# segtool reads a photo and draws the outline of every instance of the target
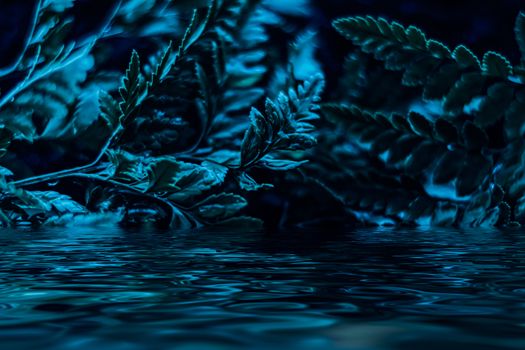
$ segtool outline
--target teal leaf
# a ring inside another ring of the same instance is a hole
[[[419,135],[422,136],[427,137],[431,136],[433,131],[433,127],[430,121],[420,114],[415,112],[411,112],[409,115],[408,120],[410,124],[412,129]]]
[[[119,126],[121,113],[118,102],[109,94],[106,91],[102,90],[99,93],[100,118],[102,119],[111,130],[114,130]]]
[[[371,151],[376,154],[380,154],[388,150],[392,145],[399,137],[399,133],[394,130],[385,130],[375,138],[375,140],[371,146]]]
[[[406,31],[408,41],[414,45],[416,47],[422,49],[426,49],[427,47],[427,40],[425,34],[418,28],[414,26],[409,26]]]
[[[162,81],[166,79],[168,75],[171,71],[175,62],[176,58],[172,58],[173,52],[173,47],[171,41],[164,50],[152,73],[148,83],[150,89],[154,89],[160,85]]]
[[[406,86],[418,86],[425,85],[427,82],[429,77],[435,70],[439,65],[439,61],[436,60],[434,56],[428,56],[416,60],[412,63],[407,64],[402,80],[402,84]]]
[[[13,172],[7,168],[0,166],[0,181],[3,181],[4,178],[7,177],[13,176]]]
[[[440,146],[434,143],[429,141],[425,141],[415,148],[405,162],[405,168],[408,174],[415,175],[420,173],[430,167],[440,155],[444,154],[444,149]]]
[[[261,184],[257,183],[251,176],[244,172],[238,176],[239,185],[242,190],[252,192],[273,188],[273,185],[269,184]]]
[[[473,123],[469,121],[463,125],[462,133],[465,144],[469,150],[479,150],[483,148],[488,146],[489,139],[485,131],[480,128]]]
[[[241,165],[247,166],[251,164],[259,158],[270,146],[274,132],[271,128],[271,126],[263,114],[253,107],[250,116],[251,123],[250,127],[244,136],[241,147]]]
[[[411,135],[405,135],[400,138],[391,146],[390,151],[387,158],[387,162],[393,164],[398,162],[407,158],[414,149],[422,143],[421,138]]]
[[[53,191],[25,191],[15,190],[14,194],[18,197],[19,201],[15,204],[19,209],[23,211],[25,218],[32,221],[39,221],[43,218],[59,217],[65,215],[74,215],[87,214],[87,209],[72,199],[70,196]]]
[[[170,200],[177,202],[182,202],[187,200],[204,194],[213,188],[220,185],[224,182],[227,172],[227,168],[210,163],[205,162],[201,165],[177,161],[170,158],[161,158],[149,166],[147,170],[148,180],[147,192],[166,194]]]
[[[511,64],[508,59],[501,55],[495,52],[490,51],[486,53],[483,58],[483,62],[482,67],[483,73],[487,75],[500,77],[504,78],[508,78],[512,73],[513,69]]]
[[[489,176],[492,169],[492,164],[488,159],[480,155],[470,155],[460,171],[456,183],[456,191],[458,196],[462,197],[471,194],[479,189],[485,179]]]
[[[450,151],[440,158],[435,169],[433,173],[433,183],[438,184],[444,184],[449,182],[456,178],[458,174],[463,167],[466,161],[464,153],[460,151],[456,150],[454,151]]]
[[[59,214],[71,213],[75,214],[86,213],[86,209],[82,206],[73,200],[69,196],[52,191],[47,191],[43,192],[39,191],[34,191],[30,193],[40,201],[47,211],[55,210]]]
[[[121,122],[125,122],[128,117],[137,109],[144,100],[147,95],[147,85],[141,73],[141,67],[139,55],[136,51],[133,51],[131,57],[129,65],[125,75],[122,81],[121,87],[118,89],[121,97],[121,102],[118,104],[122,115],[120,116]]]
[[[24,88],[3,108],[0,114],[0,123],[4,124],[12,130],[15,138],[31,142],[40,139],[56,139],[62,137],[69,125],[81,122],[71,111],[75,109],[83,92],[83,85],[88,77],[88,73],[94,67],[94,57],[85,54],[60,69],[53,70],[45,77]]]
[[[44,9],[48,9],[54,12],[58,13],[63,12],[67,9],[73,7],[74,3],[75,0],[44,0],[42,4],[42,8]]]
[[[305,80],[323,70],[322,69],[320,64],[316,58],[317,48],[317,32],[309,30],[300,34],[292,44],[290,50],[290,55],[289,60],[293,66],[293,73],[296,79]]]
[[[507,84],[503,83],[496,83],[489,88],[487,92],[487,96],[481,103],[478,110],[475,115],[475,123],[482,127],[493,125],[499,121],[505,115],[505,111],[507,111],[514,98],[514,88]]]
[[[255,165],[266,156],[274,151],[286,151],[303,150],[313,147],[316,143],[316,139],[312,134],[316,127],[311,123],[319,118],[319,108],[320,96],[324,87],[324,78],[320,75],[316,75],[294,88],[288,89],[287,94],[281,92],[275,100],[267,99],[265,105],[265,114],[261,113],[258,109],[252,108],[250,116],[250,125],[244,136],[241,147],[240,167],[245,169]]]
[[[123,151],[111,151],[107,153],[109,158],[112,163],[113,163],[114,167],[112,178],[115,180],[126,182],[136,182],[141,180],[146,177],[146,173],[143,164],[142,160],[138,157],[130,153]]]
[[[479,60],[471,50],[466,47],[462,45],[461,45],[457,47],[456,48],[452,54],[452,56],[457,62],[460,66],[465,67],[481,68],[481,64]]]
[[[287,171],[291,170],[296,169],[309,162],[308,160],[298,161],[282,159],[278,159],[269,157],[265,157],[260,162],[259,166],[267,168],[274,171]]]
[[[427,49],[437,58],[444,59],[442,58],[447,58],[451,57],[452,52],[451,51],[445,44],[436,40],[431,39],[427,41]]]
[[[452,123],[445,119],[440,118],[435,121],[434,126],[434,133],[436,138],[441,141],[448,144],[453,144],[458,142],[459,134],[457,129]]]
[[[222,193],[220,194],[212,195],[199,204],[197,210],[197,215],[201,218],[207,220],[224,220],[232,217],[236,215],[247,206],[248,202],[241,196],[229,193]]]
[[[403,131],[409,131],[412,129],[411,128],[410,124],[405,116],[397,113],[393,113],[390,118],[390,121],[393,127],[398,130]]]
[[[423,96],[425,100],[439,100],[443,98],[451,89],[455,83],[459,78],[461,70],[456,64],[449,63],[443,65],[435,72],[429,76],[427,82],[424,87]]]
[[[458,113],[463,111],[464,107],[472,101],[477,96],[481,94],[485,81],[485,77],[480,73],[475,72],[471,73],[464,73],[461,77],[455,84],[444,99],[443,104],[445,110]]]

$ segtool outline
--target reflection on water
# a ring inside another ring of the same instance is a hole
[[[257,233],[194,232],[190,233],[153,232],[135,232],[105,229],[60,229],[32,232],[0,231],[0,345],[2,349],[226,349],[384,349],[525,349],[525,234],[519,231],[500,232],[365,230],[344,234],[301,233],[272,235]]]

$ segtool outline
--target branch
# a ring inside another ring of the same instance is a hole
[[[34,35],[40,13],[43,0],[39,0],[36,5],[34,14],[28,34],[22,51],[16,60],[11,66],[1,69],[0,70],[0,77],[5,76],[15,71],[21,62],[25,55]]]

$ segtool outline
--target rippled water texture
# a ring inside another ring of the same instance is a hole
[[[268,349],[448,349],[525,349],[525,234],[521,232],[478,231],[474,232],[366,230],[345,234],[280,234],[205,232],[180,233],[158,232],[136,232],[102,229],[71,229],[31,232],[0,231],[0,348],[5,349]]]

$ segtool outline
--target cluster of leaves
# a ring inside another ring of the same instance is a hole
[[[8,226],[95,222],[112,218],[129,225],[153,224],[166,227],[189,228],[204,225],[220,225],[258,227],[262,222],[243,213],[248,205],[246,194],[268,188],[274,184],[259,184],[254,178],[261,171],[295,170],[306,162],[303,151],[316,144],[314,123],[318,118],[320,98],[324,85],[322,74],[300,75],[305,70],[289,68],[289,60],[302,53],[303,47],[291,46],[286,53],[270,45],[270,30],[280,30],[286,17],[303,15],[297,8],[271,0],[219,0],[186,2],[158,0],[111,1],[101,27],[83,35],[82,40],[73,35],[75,28],[74,10],[80,1],[41,0],[37,2],[25,47],[13,65],[0,71],[6,83],[0,95],[0,224]],[[123,47],[135,44],[140,37],[141,50],[133,51],[123,78],[112,66],[120,53],[114,49],[116,41]],[[303,28],[288,29],[282,35],[299,36]]]
[[[117,221],[129,225],[152,224],[183,229],[202,226],[258,227],[266,213],[278,211],[274,223],[311,225],[322,222],[457,226],[517,226],[525,220],[525,13],[518,16],[515,33],[523,59],[516,65],[492,50],[479,57],[463,44],[453,49],[426,36],[421,29],[374,17],[351,17],[334,21],[335,30],[352,42],[352,51],[341,65],[345,75],[325,92],[322,64],[318,61],[317,37],[303,17],[311,11],[309,1],[247,0],[215,0],[183,1],[157,0],[107,1],[87,25],[79,14],[86,10],[84,0],[39,0],[30,12],[23,45],[0,63],[0,225],[8,226]]]
[[[346,80],[340,84],[342,91],[337,94],[338,102],[323,105],[323,115],[336,125],[343,141],[327,147],[334,161],[315,167],[309,175],[321,180],[321,185],[337,197],[348,212],[365,221],[409,224],[420,223],[448,226],[516,226],[523,221],[523,166],[525,120],[524,75],[525,51],[525,14],[521,13],[516,22],[516,36],[523,58],[519,64],[513,65],[503,55],[490,51],[479,58],[464,45],[451,49],[437,40],[429,39],[419,28],[372,17],[353,17],[336,20],[333,27],[353,44],[355,49],[345,63]],[[337,175],[320,178],[329,166],[337,166]]]

